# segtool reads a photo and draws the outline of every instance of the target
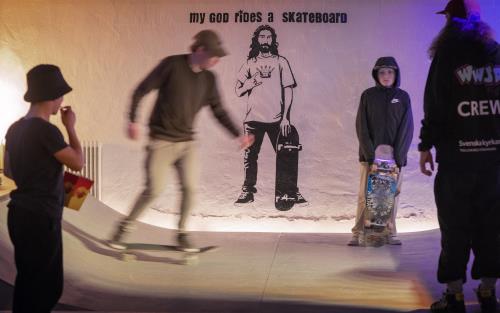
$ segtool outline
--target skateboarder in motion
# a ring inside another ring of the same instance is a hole
[[[251,134],[255,136],[255,143],[244,152],[244,170],[245,176],[242,191],[234,205],[243,205],[254,201],[254,195],[257,191],[256,187],[258,167],[257,160],[265,134],[268,135],[274,150],[276,150],[276,145],[279,134],[286,137],[292,132],[292,126],[290,120],[290,112],[293,100],[293,90],[297,85],[288,60],[278,53],[278,45],[276,31],[270,25],[261,25],[255,31],[252,38],[249,55],[239,71],[235,88],[236,94],[240,97],[247,96],[247,107],[244,122],[244,130],[246,134]],[[305,206],[307,202],[295,186],[293,194],[285,196],[294,197],[294,203]]]
[[[364,230],[364,215],[366,207],[366,190],[368,173],[376,169],[373,163],[375,159],[375,150],[380,145],[390,145],[394,151],[394,159],[400,171],[397,186],[397,193],[401,192],[402,176],[401,168],[407,165],[407,155],[413,136],[413,122],[410,98],[407,92],[399,88],[401,76],[397,61],[392,57],[382,57],[377,60],[372,72],[376,85],[366,90],[362,93],[356,120],[356,130],[359,142],[360,182],[355,224],[352,230],[352,238],[348,245],[353,246],[359,245],[359,240]],[[397,232],[395,222],[399,197],[396,197],[391,222],[393,228],[387,243],[397,245],[402,243],[396,238]]]
[[[433,146],[436,151],[436,160],[439,164],[434,184],[434,191],[441,236],[441,252],[438,265],[437,278],[440,283],[447,284],[442,298],[431,305],[432,313],[466,313],[463,289],[471,251],[475,254],[470,277],[481,280],[476,292],[483,313],[496,313],[498,304],[495,293],[495,286],[500,274],[500,115],[498,109],[500,102],[500,78],[492,74],[500,70],[500,46],[495,42],[492,29],[480,19],[480,8],[478,2],[471,0],[451,0],[440,14],[445,14],[447,18],[446,24],[429,49],[432,60],[427,79],[424,98],[424,117],[420,134],[420,167],[423,174],[430,176],[435,167],[431,150]]]
[[[126,245],[122,243],[124,234],[131,231],[134,222],[153,200],[161,194],[167,182],[168,170],[174,166],[178,175],[182,193],[177,242],[179,249],[189,252],[196,252],[197,248],[190,242],[186,228],[186,220],[189,215],[197,182],[197,170],[196,147],[193,137],[193,123],[196,115],[203,106],[209,105],[217,120],[236,138],[241,133],[232,121],[222,105],[218,91],[214,74],[208,69],[214,66],[226,53],[217,34],[210,30],[204,30],[195,35],[195,40],[191,47],[192,54],[170,56],[161,61],[159,65],[141,82],[133,94],[129,117],[128,132],[128,137],[137,140],[139,127],[136,121],[136,112],[140,101],[148,92],[158,89],[158,96],[149,121],[149,143],[146,148],[147,152],[145,168],[146,176],[146,184],[145,188],[134,204],[129,215],[123,219],[116,229],[109,244],[112,248],[125,249]],[[239,138],[241,147],[246,148],[252,144],[253,137],[246,135]]]

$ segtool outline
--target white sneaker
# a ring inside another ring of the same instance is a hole
[[[397,237],[398,236],[393,235],[389,235],[387,239],[387,244],[392,245],[402,245],[401,239],[400,241]]]
[[[358,246],[360,245],[359,240],[359,236],[358,234],[354,234],[351,239],[348,243],[347,245],[350,246]]]

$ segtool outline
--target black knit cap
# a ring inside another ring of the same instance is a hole
[[[72,89],[65,80],[58,66],[47,64],[41,64],[32,68],[27,74],[27,83],[28,89],[24,96],[24,100],[31,103],[53,100],[58,98],[72,91]]]

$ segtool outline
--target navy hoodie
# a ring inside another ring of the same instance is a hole
[[[407,92],[399,88],[401,76],[397,62],[393,57],[383,57],[378,59],[372,71],[372,75],[377,85],[362,92],[356,120],[356,129],[359,142],[359,161],[364,162],[373,163],[375,156],[375,149],[380,145],[391,145],[394,149],[394,156],[396,164],[400,167],[406,166],[407,162],[407,155],[413,136],[413,121],[410,98]],[[385,87],[380,84],[377,77],[378,70],[382,67],[389,67],[394,69],[396,73],[395,84],[391,87]]]
[[[492,40],[487,41],[478,39],[472,31],[463,30],[464,22],[457,20],[448,25],[449,29],[449,35],[436,50],[429,72],[424,97],[424,117],[420,134],[421,141],[418,147],[420,151],[426,151],[436,147],[436,160],[441,166],[464,166],[468,168],[481,168],[500,165],[500,49],[498,44]]]

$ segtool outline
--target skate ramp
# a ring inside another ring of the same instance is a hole
[[[139,252],[135,261],[122,261],[120,252],[106,246],[105,241],[122,215],[93,198],[89,198],[80,212],[65,210],[63,225],[65,286],[61,303],[85,309],[101,311],[235,312],[266,312],[277,306],[302,308],[307,312],[355,312],[378,312],[409,311],[425,308],[440,291],[436,285],[434,275],[439,245],[439,232],[432,231],[402,235],[403,247],[351,248],[344,244],[350,239],[348,234],[225,233],[207,232],[193,232],[194,240],[198,246],[219,245],[219,250],[199,255],[198,262],[192,260],[187,266],[180,252]],[[0,205],[0,279],[12,286],[15,277],[12,250],[6,227],[7,208],[4,200]],[[159,244],[173,244],[175,236],[173,231],[139,223],[137,229],[126,241]]]

